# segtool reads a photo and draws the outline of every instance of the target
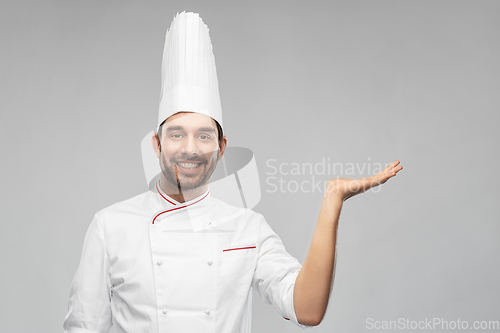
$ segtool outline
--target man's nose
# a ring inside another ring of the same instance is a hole
[[[197,143],[194,137],[192,136],[187,136],[187,137],[184,141],[183,147],[183,151],[181,152],[188,154],[188,155],[192,155],[194,153],[198,153],[197,147]]]

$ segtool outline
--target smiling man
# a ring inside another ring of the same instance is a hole
[[[159,128],[158,133],[152,137],[152,145],[159,160],[162,173],[159,180],[160,186],[165,192],[182,202],[198,196],[207,191],[210,178],[216,167],[219,160],[223,157],[227,142],[227,138],[222,135],[222,130],[216,121],[208,116],[193,112],[178,112],[167,119]]]
[[[181,13],[175,17],[167,34],[162,67],[162,88],[157,133],[152,136],[152,146],[159,160],[161,173],[155,189],[115,204],[96,213],[86,235],[79,267],[71,286],[68,311],[63,325],[67,333],[107,332],[112,325],[115,333],[167,333],[247,333],[251,332],[252,288],[285,319],[303,328],[318,325],[325,314],[332,286],[335,263],[335,248],[340,211],[345,200],[385,182],[402,169],[397,160],[375,176],[356,180],[334,179],[328,182],[310,248],[303,266],[287,252],[281,240],[261,215],[249,209],[235,207],[210,196],[210,179],[218,162],[225,154],[227,139],[223,134],[223,125],[215,66],[208,29],[196,13]]]

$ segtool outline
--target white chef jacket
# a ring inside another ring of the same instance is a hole
[[[299,324],[294,311],[293,296],[295,280],[302,265],[286,251],[278,235],[270,228],[263,216],[248,209],[234,207],[210,196],[209,190],[199,197],[180,204],[161,191],[157,184],[157,192],[149,191],[99,211],[95,216],[86,234],[80,264],[71,286],[67,314],[63,325],[66,333],[107,332],[113,324],[115,332],[138,333],[186,332],[191,333],[251,333],[252,296],[251,287],[255,289],[266,303],[271,304],[286,319],[304,328],[309,326]]]

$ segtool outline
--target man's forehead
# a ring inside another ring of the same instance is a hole
[[[179,112],[169,117],[163,124],[163,128],[168,129],[177,129],[181,128],[190,129],[205,128],[209,128],[215,131],[216,125],[215,120],[208,116],[203,114],[192,112]]]

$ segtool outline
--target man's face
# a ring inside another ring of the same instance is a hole
[[[160,161],[160,165],[164,176],[170,185],[185,190],[191,190],[207,184],[221,156],[219,149],[216,126],[214,120],[208,116],[196,113],[188,112],[182,112],[169,117],[162,126]]]

